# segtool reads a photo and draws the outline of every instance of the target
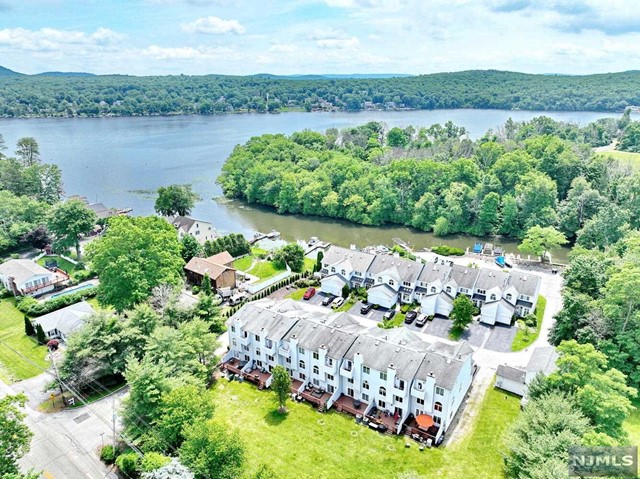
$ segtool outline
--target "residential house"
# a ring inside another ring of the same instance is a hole
[[[189,235],[196,239],[200,244],[204,244],[208,240],[215,240],[218,236],[212,224],[212,223],[180,215],[172,217],[164,218],[177,229],[178,239],[182,240],[185,235]]]
[[[31,260],[23,259],[12,259],[0,264],[0,281],[6,289],[10,291],[16,296],[25,295],[36,296],[44,294],[53,290],[56,285],[68,279],[61,274],[58,274],[43,267]]]
[[[337,296],[341,295],[342,289],[346,284],[351,288],[363,287],[367,271],[375,258],[375,255],[355,250],[340,247],[331,245],[324,254],[322,260],[322,268],[320,272],[323,277],[321,280],[321,291],[325,293]]]
[[[360,319],[345,313],[330,312],[325,308],[291,300],[278,301],[262,300],[245,305],[229,319],[230,350],[223,359],[224,368],[264,387],[270,385],[270,371],[275,364],[282,364],[293,379],[292,392],[323,409],[335,406],[338,410],[365,417],[371,426],[395,433],[404,431],[438,441],[452,422],[472,381],[473,371],[472,349],[466,343],[428,342],[418,335],[404,328],[386,330],[370,327]],[[421,430],[415,422],[415,417],[427,414],[433,421],[431,429]]]
[[[419,275],[423,269],[424,264],[418,261],[412,261],[399,257],[388,255],[376,255],[366,273],[365,284],[367,288],[367,301],[387,308],[393,307],[399,300],[404,303],[412,303],[414,299],[414,293]]]
[[[81,301],[50,313],[33,319],[34,328],[39,324],[42,328],[47,339],[59,339],[66,341],[70,334],[79,329],[85,324],[85,319],[95,313],[91,305],[85,301]]]
[[[526,398],[529,385],[538,374],[546,376],[557,370],[556,362],[559,357],[555,347],[536,347],[533,352],[526,367],[527,368],[500,365],[497,370],[495,387],[505,390]]]
[[[194,257],[186,264],[184,268],[188,281],[196,285],[201,285],[205,275],[209,275],[213,289],[217,290],[223,288],[236,288],[236,271],[233,267],[233,257],[226,251],[214,255],[207,258]]]

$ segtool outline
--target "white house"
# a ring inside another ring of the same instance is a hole
[[[395,305],[399,300],[404,303],[412,303],[418,278],[424,266],[423,262],[409,260],[391,255],[376,255],[366,273],[365,285],[368,289],[367,294],[367,299],[369,303],[389,308]]]
[[[34,327],[39,324],[43,330],[47,339],[59,339],[66,341],[70,334],[77,330],[84,325],[86,318],[95,313],[91,305],[85,301],[81,301],[50,313],[33,319]]]
[[[522,397],[525,396],[527,387],[525,382],[526,372],[524,369],[505,365],[499,365],[497,369],[496,376],[495,387],[512,393]]]
[[[343,411],[366,416],[371,423],[396,433],[405,431],[439,440],[453,420],[472,381],[473,371],[472,351],[466,342],[452,343],[441,341],[430,343],[405,328],[386,330],[369,326],[366,320],[343,313],[330,312],[325,308],[291,300],[278,301],[262,300],[246,304],[229,319],[230,350],[223,359],[224,367],[230,372],[240,375],[264,388],[271,384],[271,370],[277,364],[285,366],[293,381],[292,391],[322,409],[334,406]],[[426,414],[433,422],[430,428],[421,431],[414,418]]]
[[[321,281],[321,291],[336,296],[340,295],[344,285],[349,285],[350,289],[364,286],[365,275],[375,257],[375,255],[355,250],[347,249],[332,245],[323,255],[321,274],[323,277]]]
[[[176,228],[179,240],[182,240],[186,234],[193,236],[201,245],[208,240],[215,240],[218,236],[212,224],[208,222],[184,216],[167,217],[165,219]]]
[[[546,376],[557,370],[556,362],[558,358],[558,353],[554,347],[539,347],[534,349],[526,368],[516,367],[501,365],[497,368],[496,380],[495,387],[505,390],[526,398],[529,385],[538,374]]]
[[[39,265],[32,260],[22,259],[12,259],[0,264],[0,281],[6,289],[12,292],[15,296],[24,295],[37,296],[52,291],[57,283],[63,281],[65,278],[60,278],[53,272]]]

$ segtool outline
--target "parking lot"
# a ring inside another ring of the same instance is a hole
[[[478,348],[482,348],[499,352],[507,352],[511,351],[511,345],[517,332],[517,328],[503,325],[492,326],[473,321],[463,333],[460,339],[464,339],[472,346]],[[410,324],[404,324],[402,325],[412,331],[419,332],[442,338],[448,339],[452,325],[452,321],[445,318],[437,317],[432,320],[427,322],[423,327],[417,327],[415,321]],[[377,322],[383,322],[383,315],[387,312],[386,308],[373,309],[365,315],[361,315],[360,310],[364,303],[358,300],[347,312],[353,315],[367,318]],[[321,292],[319,292],[306,302],[320,306],[323,300],[327,295]],[[325,307],[329,309],[330,305]]]

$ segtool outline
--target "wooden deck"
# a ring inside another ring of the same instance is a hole
[[[369,421],[369,424],[377,425],[377,429],[382,429],[389,434],[395,434],[397,430],[397,423],[393,415],[387,416],[384,412],[377,409],[378,408],[373,408],[366,417]],[[375,426],[369,426],[373,428]],[[383,426],[382,428],[379,426]]]
[[[296,379],[292,379],[291,390],[291,392],[296,394],[299,392],[298,391],[302,385],[303,384],[302,381]]]
[[[430,439],[435,442],[439,429],[437,425],[432,426],[426,430],[418,427],[414,417],[410,415],[405,424],[405,434],[419,441],[426,440]]]
[[[271,377],[271,373],[261,371],[260,369],[255,368],[248,372],[243,373],[243,377],[247,380],[253,383],[257,384],[259,389],[265,389],[267,380]]]
[[[230,360],[222,364],[222,369],[227,371],[233,374],[242,375],[242,369],[246,364],[246,362],[235,358],[231,358]]]
[[[305,400],[317,406],[319,410],[325,410],[327,401],[331,398],[331,394],[327,392],[322,392],[320,389],[313,387],[314,388],[304,389],[300,392],[300,396]]]
[[[361,402],[362,401],[357,401],[353,398],[342,394],[334,403],[335,409],[340,412],[345,412],[354,416],[360,415],[364,415],[367,405]]]

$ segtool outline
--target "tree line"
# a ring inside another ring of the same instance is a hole
[[[558,228],[569,240],[587,247],[604,247],[617,241],[627,228],[640,226],[640,174],[614,159],[593,153],[592,146],[609,143],[621,132],[620,119],[599,120],[584,127],[539,117],[521,124],[508,119],[505,125],[475,141],[469,139],[464,128],[449,123],[423,128],[388,128],[376,122],[342,130],[331,129],[324,133],[301,131],[288,136],[270,134],[252,138],[246,144],[237,146],[226,161],[218,180],[226,196],[274,207],[280,213],[298,213],[345,219],[356,223],[372,225],[403,224],[441,236],[456,233],[483,235],[500,234],[522,239],[533,226]]]
[[[390,109],[436,109],[471,108],[570,111],[623,111],[627,106],[640,105],[640,94],[637,88],[640,72],[628,72],[580,76],[562,75],[535,75],[491,70],[481,71],[450,72],[399,78],[294,79],[258,76],[158,76],[138,77],[122,75],[77,77],[43,77],[33,76],[0,78],[0,116],[17,117],[139,116],[144,115],[199,114],[205,115],[232,112],[278,112],[293,108],[309,111],[316,109],[334,109],[355,111],[367,108]]]

